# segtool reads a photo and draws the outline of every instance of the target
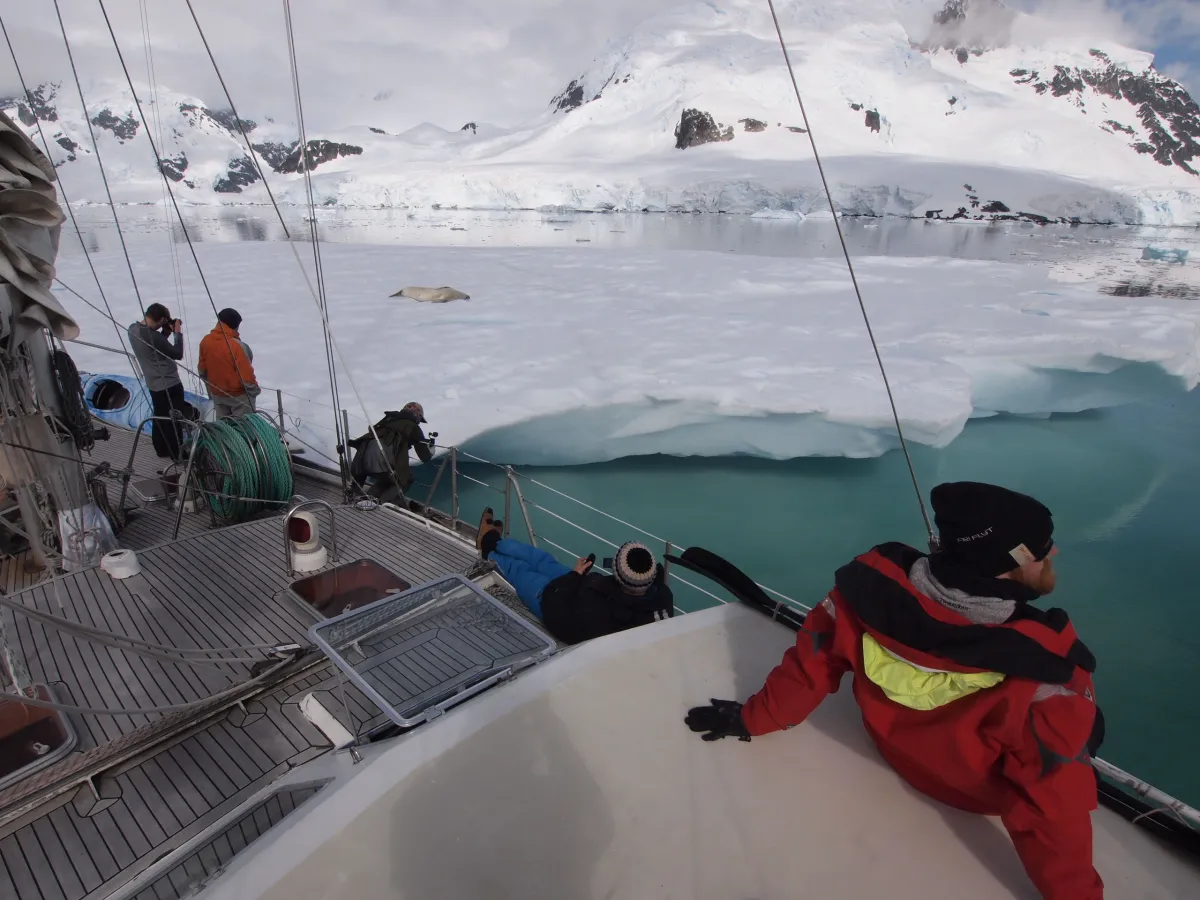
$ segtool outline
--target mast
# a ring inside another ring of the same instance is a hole
[[[50,292],[64,214],[57,199],[55,167],[12,120],[0,112],[0,484],[6,496],[15,499],[21,512],[22,532],[38,567],[49,568],[51,557],[61,553],[68,564],[87,564],[99,546],[82,526],[89,518],[87,485],[62,396],[52,341],[75,339],[81,329]],[[19,689],[28,687],[28,677],[18,653],[6,639],[0,619],[0,672]],[[76,538],[64,546],[62,531],[69,530]]]

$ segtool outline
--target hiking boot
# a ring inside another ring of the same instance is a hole
[[[483,560],[487,560],[492,552],[496,550],[498,544],[502,538],[502,533],[497,523],[493,523],[485,532],[480,542],[480,555]]]
[[[477,531],[476,542],[477,550],[482,551],[482,542],[485,535],[492,528],[493,520],[493,511],[491,507],[487,507],[483,510]]]

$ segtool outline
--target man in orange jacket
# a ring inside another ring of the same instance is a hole
[[[252,353],[241,339],[238,331],[242,318],[235,309],[227,308],[219,312],[217,326],[201,340],[199,347],[198,373],[208,387],[218,418],[239,417],[255,410],[255,398],[260,393],[252,363]]]
[[[1047,900],[1100,900],[1104,886],[1092,863],[1091,811],[1097,807],[1097,783],[1090,761],[1103,737],[1103,719],[1095,702],[1094,659],[1061,609],[1039,610],[1030,604],[1055,589],[1051,512],[1031,497],[991,485],[965,482],[939,485],[931,494],[942,550],[930,556],[899,543],[880,545],[837,571],[834,590],[807,617],[796,642],[759,691],[743,704],[720,700],[690,710],[685,722],[709,741],[732,735],[743,740],[798,725],[853,671],[853,689],[866,729],[884,757],[909,784],[936,800],[969,812],[1000,816],[1032,881]]]

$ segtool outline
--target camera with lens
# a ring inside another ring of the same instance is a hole
[[[163,324],[160,329],[163,334],[168,336],[173,333],[176,325],[177,324],[181,325],[181,320],[174,318],[169,318]]]

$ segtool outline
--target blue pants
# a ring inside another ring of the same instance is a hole
[[[495,563],[503,576],[516,590],[523,603],[540,619],[542,594],[548,583],[571,571],[548,552],[513,539],[506,538],[499,541],[494,551],[488,557]]]

